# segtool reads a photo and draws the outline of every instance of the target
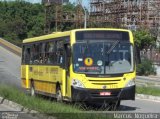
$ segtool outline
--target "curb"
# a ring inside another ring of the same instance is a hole
[[[41,114],[37,111],[33,110],[31,110],[23,106],[12,101],[6,99],[2,97],[0,97],[0,104],[3,104],[11,107],[17,110],[19,110],[27,114],[29,114],[33,116],[34,118],[36,114],[36,118],[37,117],[40,119],[58,119],[56,117],[44,115],[45,114]]]
[[[140,99],[144,99],[154,101],[160,102],[160,97],[158,96],[147,95],[141,94],[136,94],[136,98]]]

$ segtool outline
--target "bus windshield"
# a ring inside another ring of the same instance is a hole
[[[96,42],[92,42],[86,41],[88,42],[83,42],[74,44],[73,49],[73,66],[74,72],[78,73],[91,74],[112,74],[123,73],[132,72],[133,70],[133,46],[128,42],[112,41]]]

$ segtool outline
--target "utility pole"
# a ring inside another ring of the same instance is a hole
[[[84,27],[86,30],[87,26],[87,11],[86,7],[83,7],[82,2],[82,0],[77,0],[77,4],[79,4],[82,8],[84,12]]]
[[[56,6],[56,10],[55,15],[56,16],[55,21],[56,33],[58,30],[58,6]]]
[[[84,27],[86,30],[87,26],[87,9],[86,8],[82,6],[83,9],[85,14],[84,19]]]

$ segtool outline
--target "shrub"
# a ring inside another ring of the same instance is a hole
[[[143,59],[145,60],[142,60],[141,64],[138,64],[137,67],[137,71],[138,75],[147,75],[145,76],[152,75],[156,75],[156,70],[153,64],[153,62],[147,59]]]

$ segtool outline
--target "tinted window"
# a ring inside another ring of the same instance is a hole
[[[64,65],[65,58],[64,54],[65,55],[64,43],[68,43],[70,42],[70,38],[69,37],[65,37],[63,38],[51,40],[53,39],[51,39],[47,41],[41,42],[37,42],[29,44],[24,44],[23,48],[22,61],[23,64],[44,64],[42,65],[49,64]]]

